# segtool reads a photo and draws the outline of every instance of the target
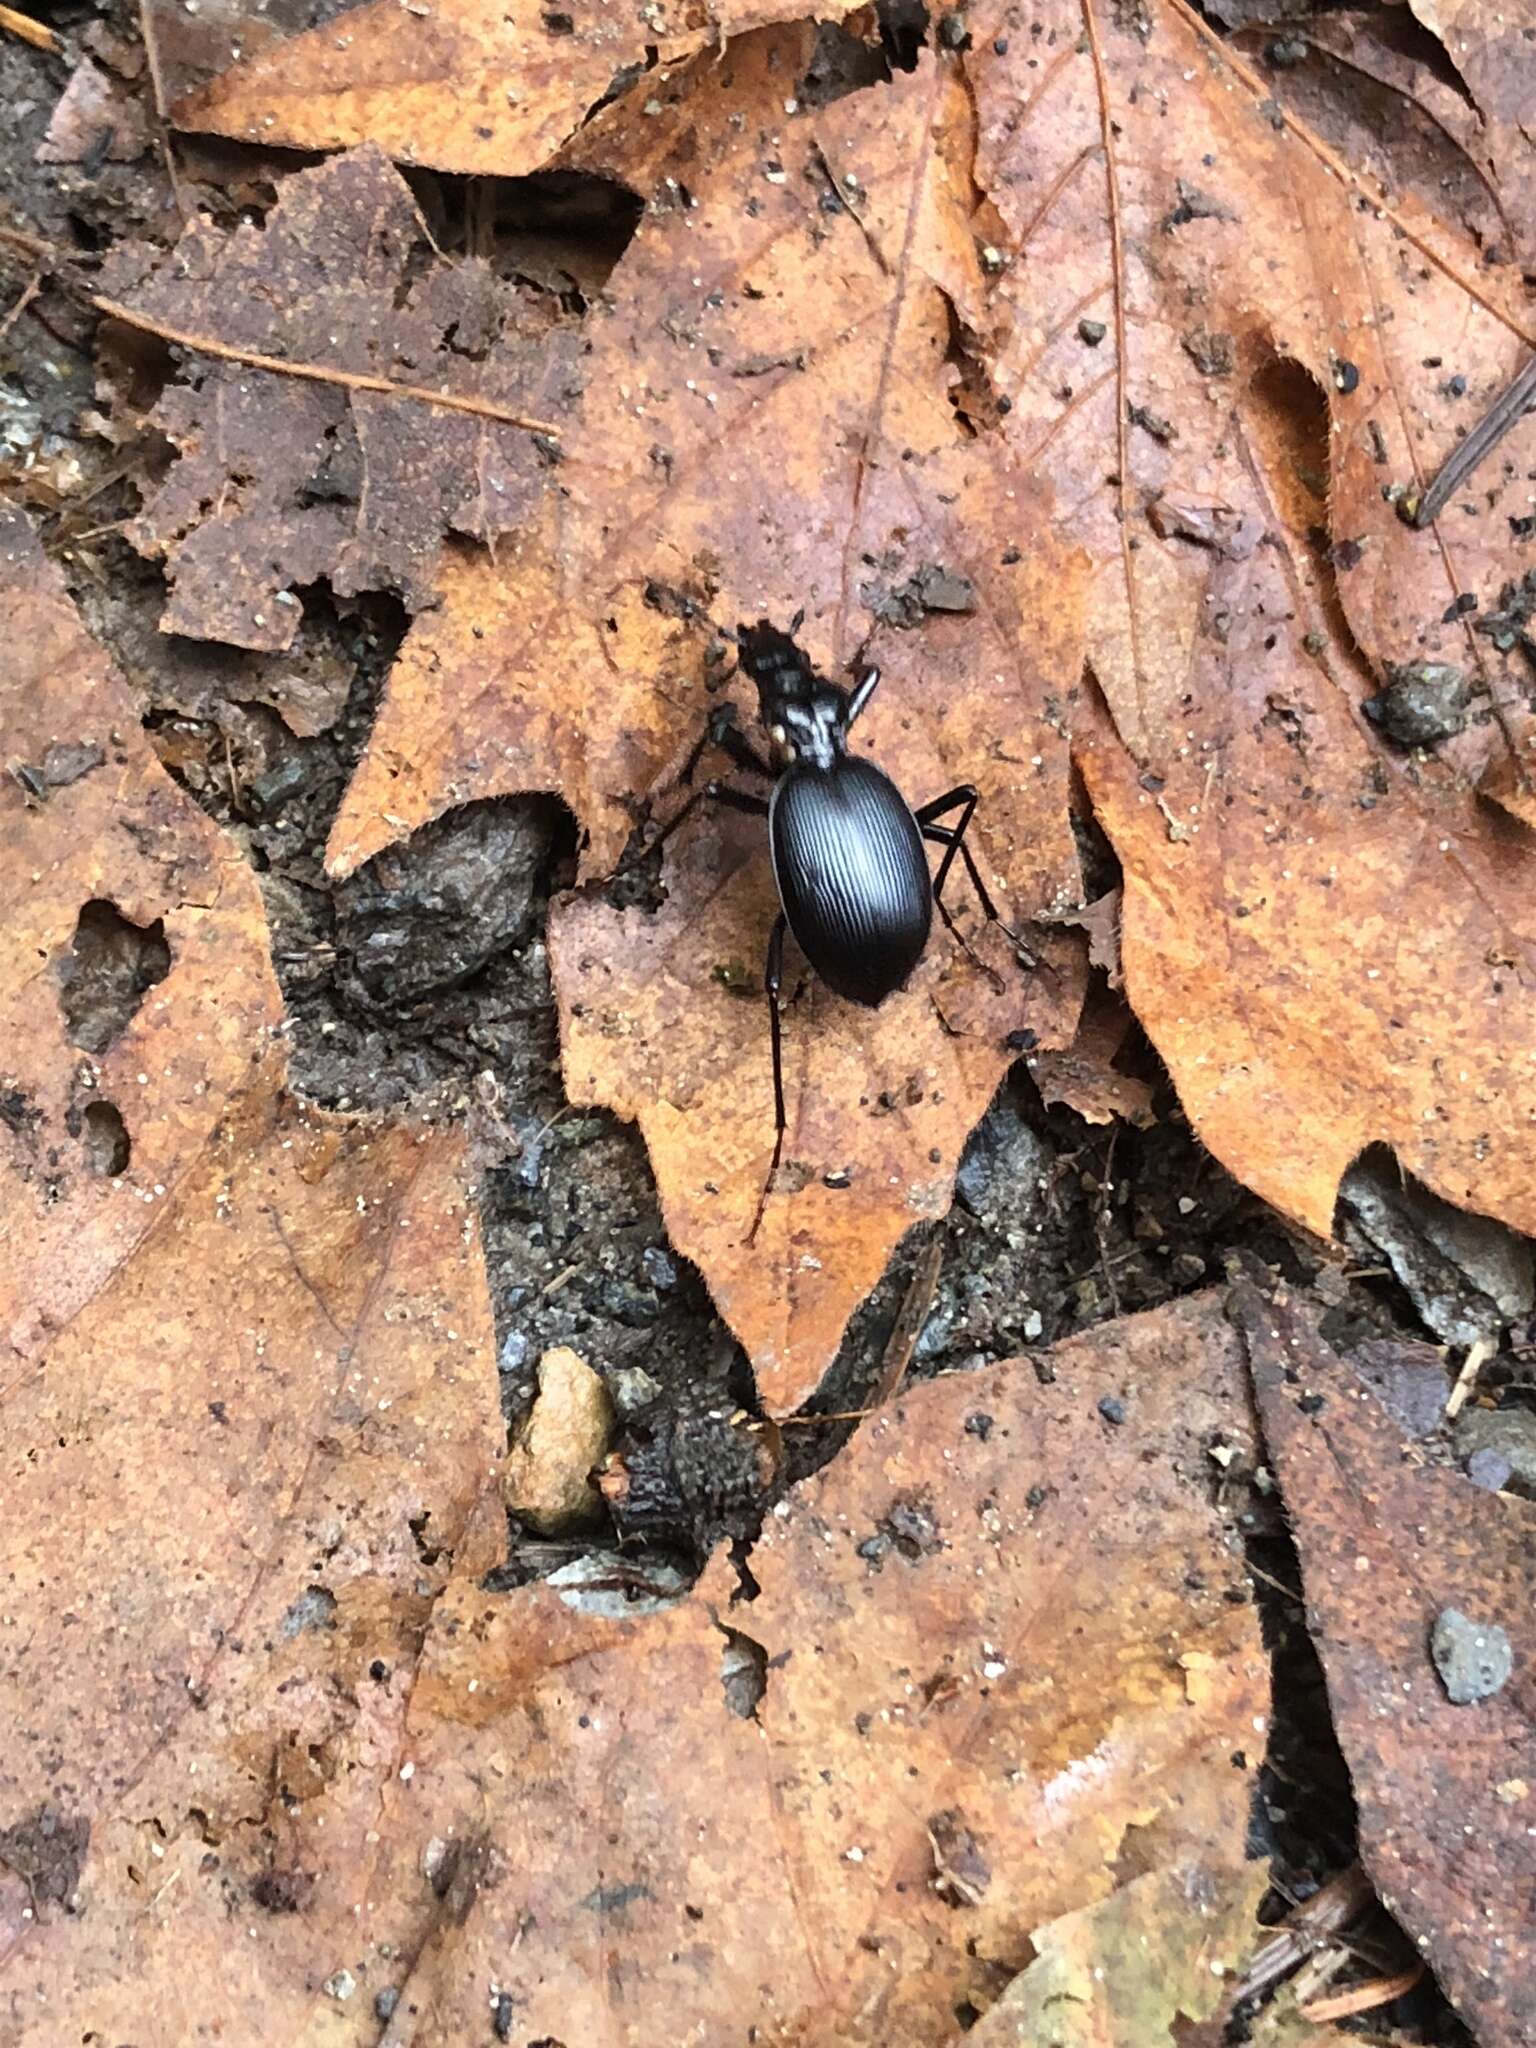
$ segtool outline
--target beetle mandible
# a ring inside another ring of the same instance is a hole
[[[681,779],[690,783],[707,746],[716,745],[738,768],[773,786],[767,797],[713,779],[694,793],[653,844],[661,844],[700,801],[713,801],[766,820],[779,908],[768,942],[764,982],[769,1007],[775,1116],[775,1148],[748,1240],[754,1239],[780,1163],[787,1120],[783,1086],[781,996],[785,936],[792,934],[813,972],[840,997],[872,1009],[905,984],[927,947],[934,907],[958,943],[974,958],[944,901],[944,889],[957,856],[963,863],[986,920],[999,926],[1029,964],[1035,964],[1021,938],[1000,916],[965,838],[979,801],[976,786],[964,782],[914,809],[888,774],[871,760],[849,752],[849,732],[874,695],[881,673],[873,664],[861,667],[850,691],[819,673],[795,640],[805,615],[800,612],[786,633],[764,618],[719,632],[736,643],[740,668],[757,687],[759,719],[773,750],[769,760],[739,727],[731,703],[718,706],[684,766]],[[931,876],[924,841],[945,849]],[[688,616],[704,616],[691,600],[680,600]]]

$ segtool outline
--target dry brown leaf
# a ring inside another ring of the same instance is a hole
[[[6,762],[0,813],[10,904],[5,1094],[7,1239],[0,1308],[10,1340],[0,1421],[6,1511],[0,1533],[6,1621],[0,1632],[0,2025],[9,2041],[78,2038],[98,2011],[111,2038],[182,2042],[206,2031],[256,2044],[295,2028],[332,1968],[333,1913],[349,1921],[428,1621],[474,1503],[493,1487],[502,1440],[490,1320],[459,1132],[366,1129],[303,1113],[283,1097],[278,1008],[254,878],[152,759],[128,691],[83,632],[24,523],[9,514],[3,535]],[[158,946],[160,979],[140,986]]]
[[[606,95],[629,84],[647,93],[655,65],[675,63],[705,44],[725,48],[726,38],[798,13],[788,0],[690,0],[618,11],[598,0],[571,0],[557,7],[542,0],[440,0],[412,9],[392,0],[373,0],[305,34],[260,52],[174,107],[177,125],[274,146],[328,150],[375,142],[399,161],[472,175],[519,176],[542,167]],[[821,0],[817,13],[830,20],[848,11],[850,0]]]
[[[283,1009],[266,949],[265,921],[256,880],[237,850],[177,792],[154,759],[129,692],[88,637],[20,513],[0,506],[0,765],[0,886],[6,898],[0,924],[0,1094],[7,1193],[0,1231],[0,1325],[12,1374],[102,1290],[145,1238],[163,1230],[167,1209],[210,1143],[225,1108],[267,1058]]]
[[[296,588],[324,578],[341,594],[395,589],[414,610],[435,599],[434,567],[445,532],[493,541],[524,523],[541,492],[550,457],[522,427],[346,385],[346,376],[383,377],[539,419],[558,419],[575,387],[575,333],[552,295],[520,292],[476,258],[450,263],[438,255],[407,185],[377,148],[367,147],[287,180],[267,225],[226,230],[199,219],[166,258],[142,249],[119,257],[103,285],[139,318],[251,354],[316,365],[341,374],[336,382],[305,380],[194,356],[150,416],[180,453],[129,533],[142,552],[165,557],[172,590],[161,629],[263,650],[288,648],[302,618]]]
[[[1300,1553],[1310,1622],[1326,1674],[1334,1724],[1352,1776],[1359,1813],[1361,1857],[1383,1901],[1412,1937],[1484,2048],[1523,2048],[1536,2034],[1536,1971],[1530,1909],[1536,1866],[1532,1740],[1536,1510],[1521,1499],[1484,1490],[1454,1471],[1424,1464],[1365,1384],[1325,1342],[1303,1304],[1244,1285],[1234,1299],[1255,1377],[1268,1446]],[[1506,1631],[1514,1651],[1514,1675],[1489,1697],[1453,1704],[1431,1659],[1430,1638],[1438,1616],[1449,1607]]]
[[[1158,2048],[1197,2039],[1194,2030],[1218,2016],[1253,1939],[1255,1915],[1269,1884],[1267,1864],[1194,1863],[1148,1871],[1108,1897],[1031,1933],[1036,1956],[966,2038],[973,2048]]]
[[[440,1604],[408,1731],[411,1780],[391,1787],[378,1825],[384,1841],[346,1960],[362,1992],[399,1988],[392,2045],[473,2040],[504,1995],[514,2040],[736,2041],[746,2013],[766,2038],[825,2048],[947,2039],[962,2000],[984,2007],[1029,1956],[1026,1929],[1104,1897],[1133,1875],[1187,1859],[1237,1865],[1268,1701],[1254,1612],[1222,1597],[1242,1564],[1208,1499],[1203,1444],[1246,1412],[1219,1301],[1210,1296],[1105,1328],[1054,1351],[1055,1382],[1042,1388],[1026,1361],[913,1388],[775,1514],[749,1560],[760,1593],[743,1603],[724,1559],[690,1597],[659,1616],[631,1613],[610,1569],[607,1615],[584,1610],[574,1579],[491,1596],[466,1574]],[[721,1661],[738,1655],[744,1633],[766,1687],[750,1719],[730,1711]],[[1187,1697],[1180,1655],[1207,1652],[1214,1681],[1198,1703]],[[441,1905],[416,1860],[424,1836],[438,1843]],[[1127,1426],[1110,1430],[1095,1407],[1109,1393],[1129,1396]]]
[[[802,969],[785,1023],[784,1066],[788,1123],[782,1168],[751,1236],[774,1144],[772,1073],[760,959],[777,904],[761,833],[739,819],[696,833],[665,872],[669,895],[658,913],[614,910],[599,898],[573,900],[556,914],[551,952],[566,1020],[561,1044],[566,1092],[579,1104],[604,1103],[638,1123],[647,1141],[671,1241],[704,1270],[717,1304],[752,1358],[761,1400],[773,1415],[796,1408],[817,1385],[856,1303],[876,1284],[903,1230],[947,1213],[962,1146],[1015,1056],[1004,1040],[1022,1013],[1018,989],[982,989],[941,929],[910,984],[871,1014],[835,997]],[[1062,1007],[1050,989],[1027,1013],[1055,1024]],[[1002,975],[1013,965],[1001,945],[991,952]]]
[[[1362,200],[1247,69],[1179,0],[1130,11],[1095,0],[1049,0],[1021,37],[990,6],[967,15],[974,46],[962,59],[982,113],[975,168],[1008,263],[991,298],[988,333],[994,381],[1013,402],[1002,429],[1022,462],[1055,483],[1067,533],[1089,547],[1099,567],[1090,653],[1121,736],[1143,765],[1167,774],[1200,750],[1186,713],[1207,695],[1201,662],[1226,675],[1240,663],[1279,691],[1311,664],[1294,609],[1295,549],[1250,543],[1274,526],[1273,488],[1254,476],[1254,439],[1268,440],[1267,412],[1304,409],[1306,377],[1276,375],[1275,359],[1300,364],[1331,410],[1332,440],[1312,453],[1312,522],[1331,524],[1339,599],[1353,635],[1375,663],[1452,660],[1486,681],[1490,654],[1466,615],[1440,616],[1466,590],[1490,603],[1511,569],[1509,515],[1529,512],[1523,472],[1536,465],[1536,420],[1527,421],[1476,490],[1431,532],[1414,532],[1393,516],[1382,488],[1422,483],[1521,362],[1528,316],[1514,270],[1491,267],[1428,211],[1438,194],[1404,193],[1394,219]],[[1193,541],[1151,509],[1171,497],[1227,508],[1244,544]],[[1498,723],[1480,721],[1449,749],[1470,770],[1502,748]],[[1227,593],[1236,577],[1269,600],[1246,645]],[[1339,681],[1354,696],[1369,692],[1346,652]]]
[[[1030,1056],[1029,1069],[1045,1104],[1065,1103],[1092,1124],[1110,1124],[1119,1119],[1142,1128],[1155,1122],[1153,1086],[1147,1079],[1121,1070],[1117,1063],[1135,1023],[1123,999],[1103,988],[1091,989],[1071,1045]]]
[[[1450,1199],[1536,1227],[1536,1170],[1524,1134],[1536,1109],[1529,854],[1470,791],[1530,717],[1460,599],[1492,605],[1512,571],[1510,517],[1527,515],[1536,423],[1528,420],[1432,532],[1413,532],[1393,516],[1382,487],[1421,484],[1521,359],[1521,309],[1507,272],[1483,267],[1408,194],[1396,222],[1364,203],[1186,10],[1170,1],[1145,12],[1060,2],[998,54],[991,13],[973,14],[967,66],[983,113],[977,169],[1013,260],[993,303],[994,377],[1014,402],[1003,432],[1054,484],[1099,565],[1089,651],[1112,717],[1079,740],[1091,796],[1126,870],[1124,949],[1127,995],[1164,1058],[1201,1137],[1240,1179],[1317,1231],[1328,1232],[1340,1173],[1374,1139]],[[1379,664],[1447,660],[1488,690],[1464,729],[1424,762],[1395,751],[1360,714],[1374,689],[1356,648]],[[1223,506],[1242,546],[1158,515],[1170,501]],[[1309,532],[1331,520],[1331,564]]]
[[[1047,508],[995,441],[956,417],[951,320],[979,317],[984,275],[970,227],[963,152],[969,113],[960,80],[930,60],[883,96],[878,130],[857,98],[804,118],[783,113],[811,46],[799,29],[756,36],[674,78],[666,108],[650,118],[615,108],[582,142],[584,165],[643,164],[645,179],[688,194],[649,212],[619,270],[588,361],[584,412],[565,438],[558,502],[499,559],[449,557],[442,610],[412,632],[331,838],[331,866],[341,873],[449,804],[502,789],[561,787],[588,831],[587,873],[611,868],[641,804],[676,768],[708,712],[701,671],[707,633],[645,601],[652,580],[691,591],[723,622],[809,610],[803,641],[835,673],[863,647],[885,675],[858,735],[917,802],[970,778],[983,798],[973,835],[984,870],[1015,918],[1076,903],[1081,883],[1069,822],[1064,723],[1079,680],[1081,564],[1054,545]],[[941,930],[913,987],[871,1017],[810,986],[789,1011],[785,1067],[793,1099],[784,1177],[748,1243],[773,1144],[767,1016],[758,990],[772,907],[763,838],[702,819],[670,843],[658,916],[579,899],[556,911],[551,930],[569,1092],[642,1121],[672,1238],[700,1267],[756,1365],[770,1406],[792,1406],[813,1386],[904,1228],[946,1210],[961,1144],[1004,1073],[1012,1030],[1059,1043],[1074,1020],[1080,971],[1066,948],[1031,988],[1004,945],[988,949],[999,988],[961,960]],[[925,616],[923,571],[939,567],[966,581],[970,611]],[[980,924],[959,877],[951,899],[968,928]],[[834,189],[846,175],[863,195],[856,218]]]

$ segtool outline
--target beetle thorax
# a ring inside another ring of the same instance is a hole
[[[811,767],[829,772],[846,750],[845,701],[839,692],[818,688],[803,698],[780,700],[769,731],[776,751],[786,765]]]

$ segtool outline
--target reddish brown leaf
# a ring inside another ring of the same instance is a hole
[[[1265,1432],[1301,1557],[1309,1615],[1326,1673],[1335,1727],[1351,1771],[1360,1814],[1361,1856],[1384,1902],[1408,1930],[1485,2048],[1523,2048],[1536,2031],[1536,1972],[1529,1904],[1536,1878],[1536,1834],[1532,1827],[1533,1551],[1536,1509],[1512,1496],[1487,1492],[1453,1470],[1428,1465],[1344,1359],[1329,1348],[1303,1304],[1243,1286],[1235,1299],[1259,1394]],[[1430,1657],[1430,1633],[1447,1607],[1506,1630],[1514,1650],[1514,1676],[1492,1696],[1454,1705]]]
[[[1519,252],[1528,262],[1536,246],[1536,41],[1530,36],[1531,23],[1520,8],[1504,6],[1503,0],[1409,0],[1414,15],[1440,39],[1452,64],[1462,76],[1483,117],[1482,157],[1488,165]]]
[[[9,2039],[52,2043],[100,2028],[114,2039],[265,2041],[296,2030],[333,1965],[337,1918],[349,1925],[427,1624],[474,1502],[493,1488],[502,1438],[486,1295],[458,1132],[351,1128],[284,1099],[276,996],[253,875],[153,761],[126,689],[82,631],[25,525],[12,514],[3,535],[6,759],[0,826],[11,884],[5,1091],[7,1240],[0,1309],[10,1340],[0,1423],[6,1513],[0,1531],[6,1621],[0,1632],[0,2002]]]
[[[255,878],[237,850],[177,792],[152,755],[130,694],[85,632],[20,514],[0,507],[0,760],[0,889],[5,890],[0,1015],[7,1226],[0,1238],[0,1298],[7,1351],[27,1360],[104,1288],[142,1240],[160,1229],[186,1175],[195,1172],[226,1108],[268,1057],[282,1006],[266,950],[264,917]]]

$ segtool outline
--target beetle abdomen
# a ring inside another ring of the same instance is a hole
[[[924,845],[914,816],[894,783],[869,761],[842,757],[831,771],[792,768],[776,786],[770,812],[770,836],[775,876],[789,927],[815,973],[842,997],[871,1007],[904,983],[925,949],[931,921],[932,888]]]

